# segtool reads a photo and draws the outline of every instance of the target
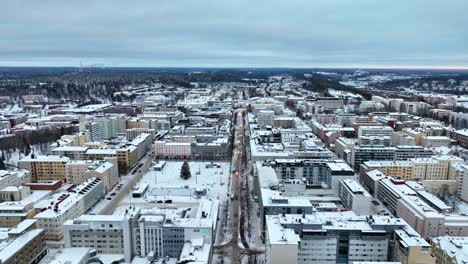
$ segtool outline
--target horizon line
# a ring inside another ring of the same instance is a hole
[[[383,70],[443,70],[464,71],[468,71],[468,66],[413,66],[415,65],[407,66],[397,66],[393,65],[383,66],[370,65],[354,66],[314,66],[310,67],[288,66],[154,66],[144,65],[140,66],[136,65],[117,65],[107,66],[104,64],[100,65],[82,66],[58,65],[49,66],[45,65],[40,66],[36,65],[0,65],[0,68],[62,68],[91,69],[134,68],[159,68],[163,69],[167,68],[174,69],[186,69],[190,68],[197,69],[299,69],[331,69],[329,70],[348,69],[352,70],[356,69]]]

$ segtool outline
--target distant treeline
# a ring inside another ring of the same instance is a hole
[[[16,132],[12,134],[6,135],[0,137],[0,150],[21,149],[26,148],[31,145],[35,145],[57,141],[62,135],[71,134],[78,132],[78,126],[74,125],[63,127],[48,127],[42,128],[35,130],[27,130]]]

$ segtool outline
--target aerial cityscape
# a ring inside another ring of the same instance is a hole
[[[23,3],[2,3],[3,10],[0,49],[0,264],[229,264],[239,263],[290,264],[345,264],[468,264],[468,56],[466,30],[468,3],[455,0],[450,8],[433,0],[422,3],[355,1],[282,2],[274,0],[266,4],[224,1],[143,1],[139,4],[122,1],[27,1]],[[445,19],[434,24],[434,13]]]

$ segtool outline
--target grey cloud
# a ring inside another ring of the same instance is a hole
[[[139,1],[107,0],[95,1],[89,0],[73,1],[51,0],[19,0],[15,1],[3,1],[0,5],[4,15],[0,17],[0,65],[63,65],[78,66],[80,61],[123,66],[256,66],[280,67],[355,66],[363,65],[380,66],[408,66],[467,67],[468,35],[466,31],[468,2],[463,0],[442,1],[434,0],[354,0],[288,0],[241,0],[237,1],[217,0],[145,0]]]

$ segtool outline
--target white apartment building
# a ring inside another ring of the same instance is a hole
[[[30,181],[30,172],[26,170],[8,171],[10,170],[0,170],[0,190],[10,186],[17,186],[25,183],[29,183]]]
[[[451,140],[449,137],[443,136],[425,136],[421,137],[421,146],[426,147],[439,147],[443,146],[446,147],[450,146],[451,142]]]
[[[423,239],[402,219],[383,216],[357,216],[350,212],[320,212],[308,215],[287,214],[283,215],[272,215],[266,216],[266,245],[267,263],[273,264],[294,263],[299,263],[303,264],[310,263],[333,264],[338,263],[352,263],[356,261],[386,261],[402,255],[407,256],[409,263],[432,263],[428,261],[431,257],[428,243]],[[399,231],[411,232],[411,236],[396,236]],[[405,248],[394,245],[404,244]],[[393,242],[392,237],[398,238]]]
[[[85,158],[85,154],[88,149],[87,147],[75,146],[63,146],[52,149],[51,152],[52,155],[63,156],[67,157],[73,160],[80,160]]]
[[[459,163],[451,165],[451,178],[456,179],[458,186],[457,196],[461,199],[467,202],[468,202],[468,165],[466,164]]]
[[[191,143],[185,142],[173,142],[159,141],[154,142],[155,154],[157,157],[178,158],[187,158],[191,156]]]
[[[145,133],[146,134],[150,134],[152,138],[154,138],[156,134],[156,130],[155,129],[145,128],[132,128],[126,130],[126,136],[127,140],[131,141],[132,140],[141,134]]]
[[[210,263],[218,209],[218,201],[201,200],[196,210],[178,209],[129,209],[124,213],[115,215],[83,215],[74,220],[67,221],[64,225],[64,237],[65,247],[90,247],[96,249],[98,253],[109,254],[123,254],[126,262],[130,263],[134,256],[145,257],[153,253],[156,258],[190,258],[186,251],[188,246],[195,246],[190,250],[194,253],[201,248],[203,248],[205,263]],[[183,210],[187,214],[182,218],[178,216]]]
[[[82,196],[76,193],[58,193],[35,204],[35,209],[41,211],[33,218],[37,220],[37,227],[45,230],[46,239],[49,240],[60,241],[63,237],[63,225],[66,220],[76,218],[84,213],[84,207],[83,205]]]
[[[358,130],[358,138],[364,136],[389,136],[387,137],[393,138],[394,130],[389,126],[360,126]]]
[[[64,242],[66,248],[77,247],[90,247],[96,249],[97,252],[103,254],[123,254],[127,262],[130,263],[132,259],[132,243],[130,223],[129,217],[124,215],[82,215],[73,220],[69,220],[64,223]]]
[[[274,121],[275,116],[275,112],[272,110],[261,110],[256,114],[257,120],[257,124],[261,126],[272,126]]]
[[[422,237],[426,238],[434,236],[448,235],[455,236],[468,236],[468,216],[452,213],[452,208],[435,196],[425,191],[423,187],[415,182],[410,181],[398,180],[380,174],[365,181],[370,188],[375,184],[371,183],[372,179],[377,181],[377,189],[374,194],[387,208],[392,213],[396,216],[402,218],[419,233]]]
[[[372,196],[365,190],[363,186],[356,181],[351,179],[345,179],[340,182],[338,192],[340,198],[341,198],[343,205],[347,208],[351,210],[357,215],[371,215],[371,206]]]
[[[361,166],[361,170],[367,171],[377,169],[387,175],[409,180],[428,181],[456,180],[456,176],[454,174],[454,170],[453,165],[462,163],[464,159],[451,155],[437,155],[435,156],[420,158],[412,158],[408,160],[373,160],[364,162]]]
[[[40,201],[33,206],[40,212],[33,218],[37,220],[37,227],[45,230],[46,240],[60,241],[64,236],[64,228],[63,224],[68,220],[77,218],[87,211],[90,208],[104,195],[104,188],[102,183],[99,179],[93,178],[84,182],[70,191],[57,193],[47,198]]]
[[[402,131],[397,131],[399,132],[395,132],[393,138],[393,144],[396,145],[416,145],[416,141],[415,137],[411,136],[406,133]]]
[[[69,145],[76,146],[81,146],[86,143],[90,142],[91,139],[90,134],[87,130],[86,132],[79,132],[75,134],[69,135],[63,135],[61,138],[62,141],[68,141],[72,143]]]
[[[100,116],[95,118],[95,121],[98,125],[101,140],[106,140],[112,138],[117,137],[118,129],[117,116]]]
[[[140,159],[145,155],[147,154],[148,150],[150,150],[153,139],[151,135],[146,133],[142,133],[135,137],[130,143],[131,144],[137,148],[138,155],[138,159]]]

